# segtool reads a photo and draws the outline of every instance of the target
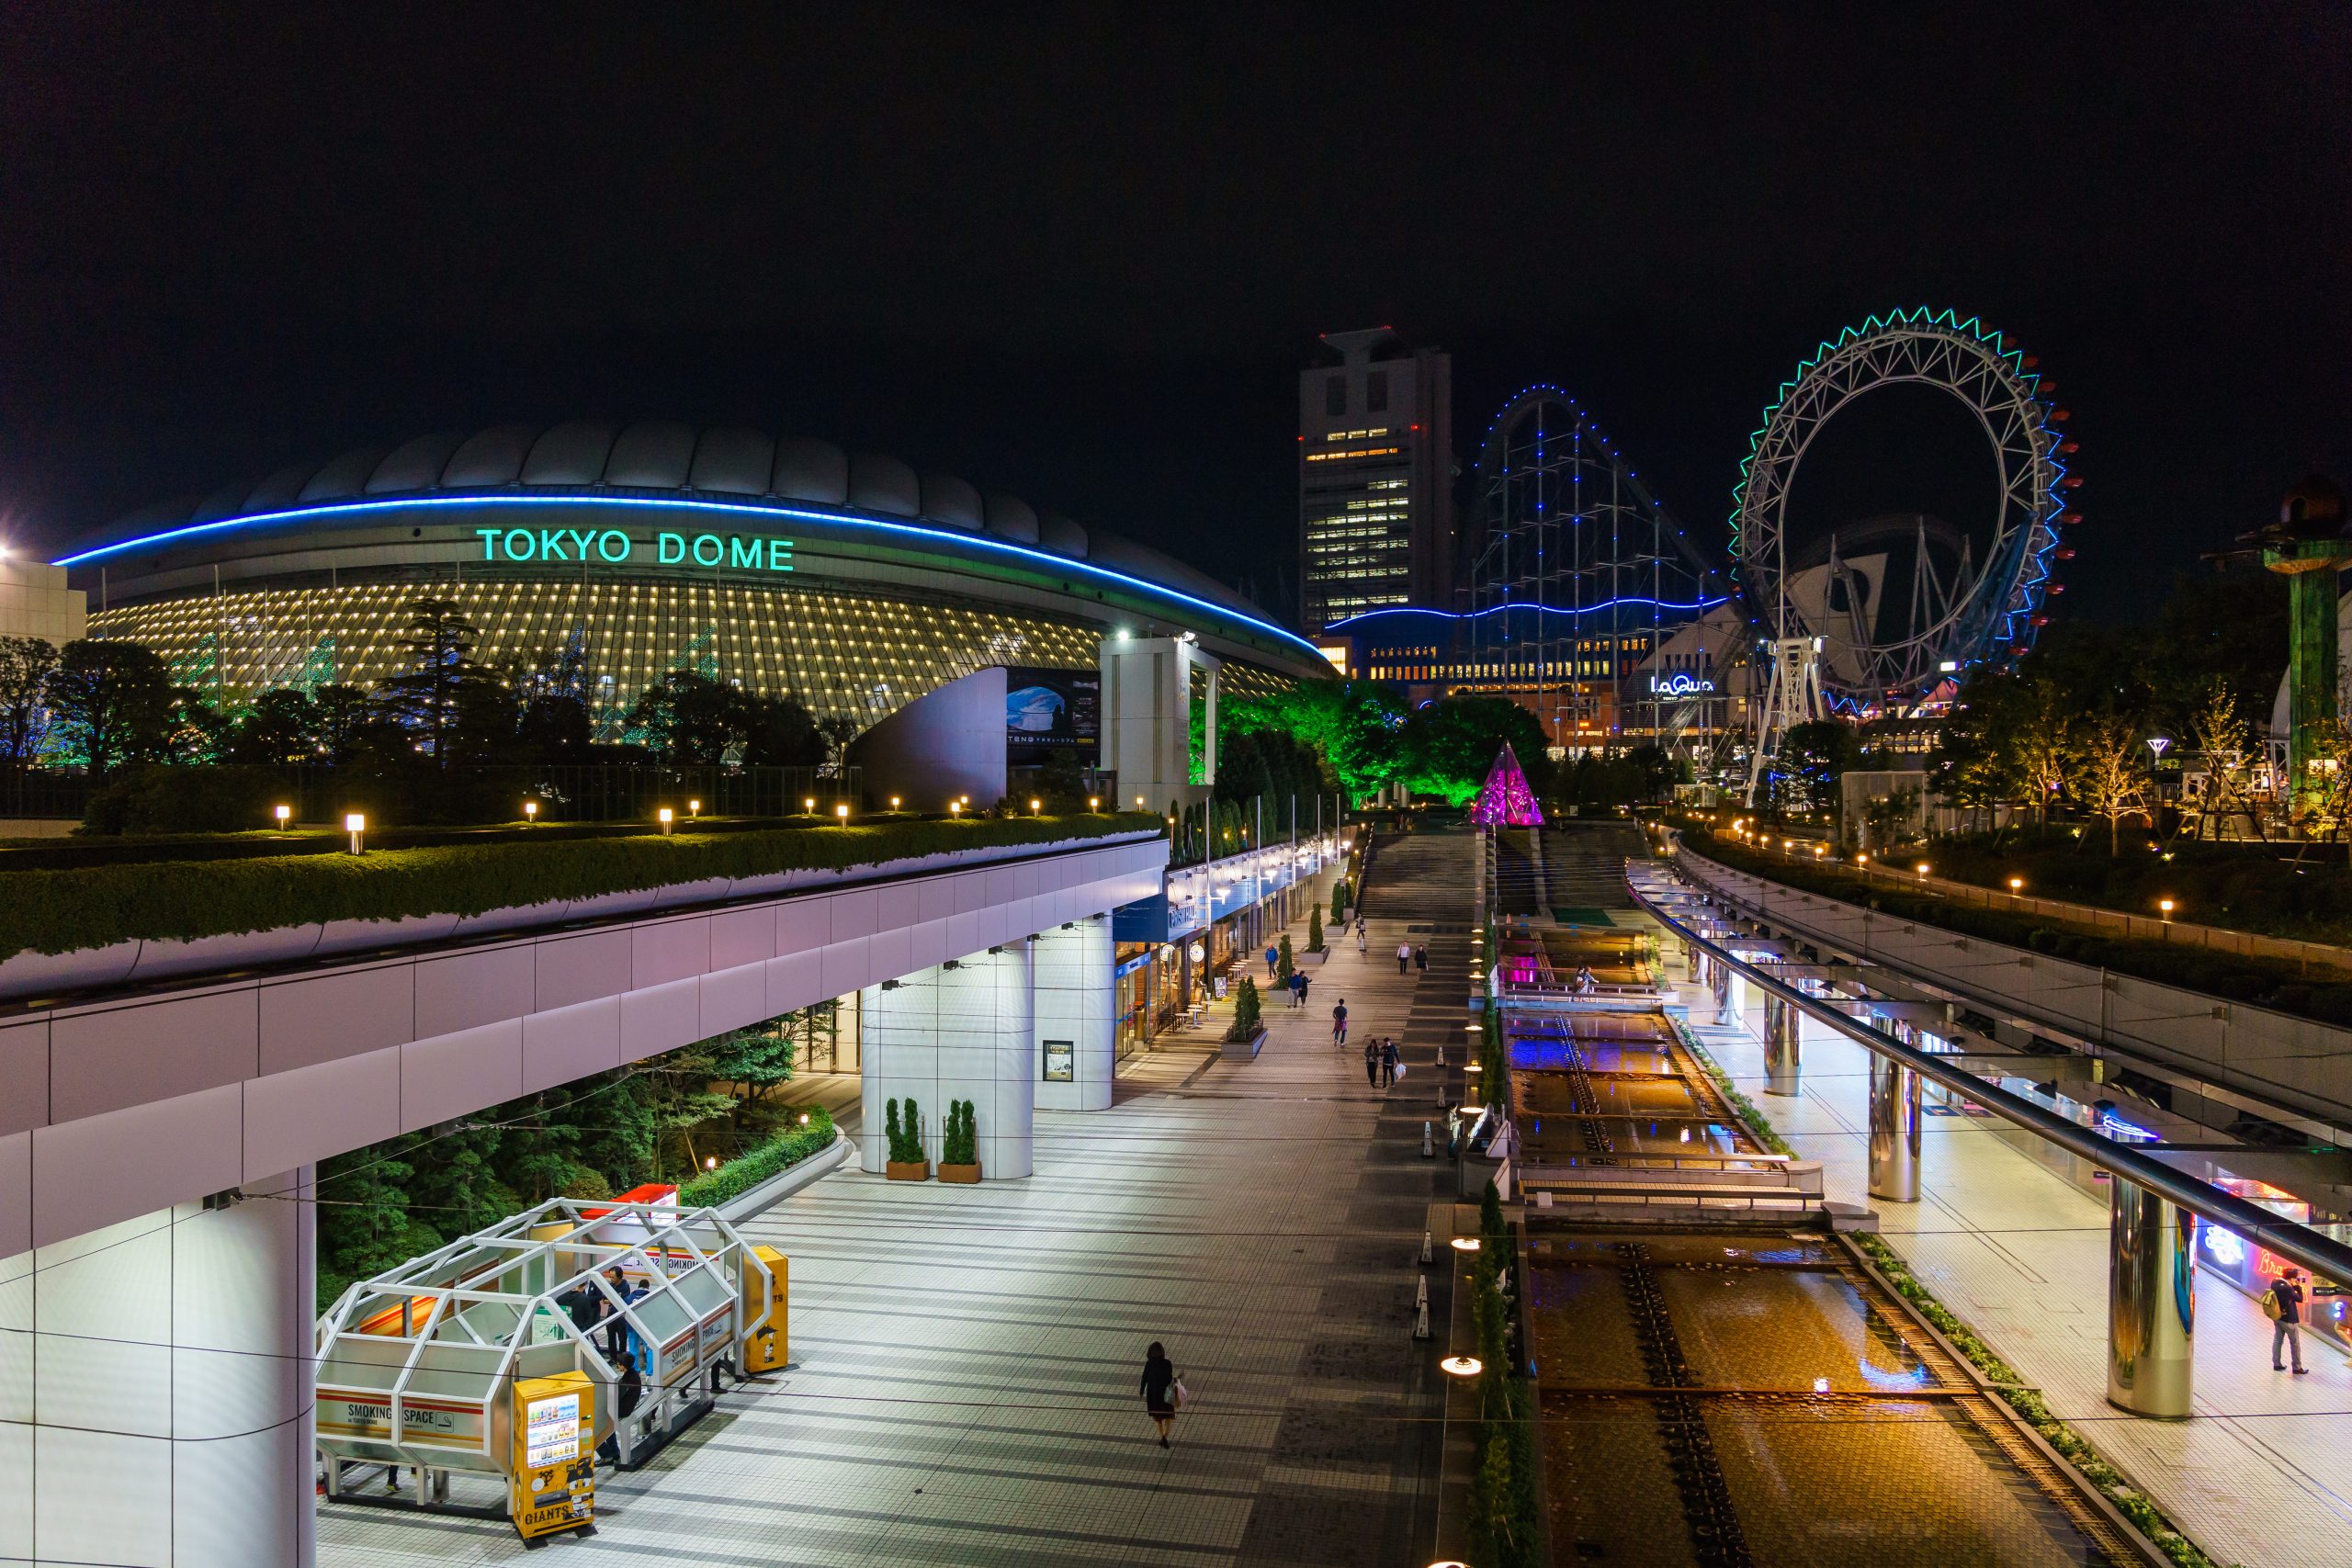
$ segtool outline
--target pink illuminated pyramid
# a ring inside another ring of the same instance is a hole
[[[1544,821],[1511,747],[1507,742],[1497,759],[1473,807],[1472,820],[1477,826],[1538,827]]]

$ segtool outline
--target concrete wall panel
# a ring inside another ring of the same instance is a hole
[[[36,1247],[67,1240],[119,1220],[235,1186],[243,1179],[243,1089],[233,1084],[119,1110],[32,1132],[32,1241]]]
[[[254,1075],[256,1064],[256,998],[254,989],[241,987],[151,1002],[135,1007],[65,1014],[53,1020],[51,1034],[51,1117],[59,1122],[96,1115],[131,1104],[165,1100],[241,1081]]]
[[[704,1037],[699,1023],[699,978],[689,978],[628,994],[621,998],[620,1040],[622,1061],[634,1061],[651,1055],[678,1048]]]
[[[632,941],[628,931],[605,931],[536,943],[536,1005],[539,1011],[560,1010],[595,999],[614,997],[628,987]]]
[[[401,1046],[401,1132],[413,1132],[518,1096],[522,1091],[522,1018],[517,1017],[444,1034]]]
[[[835,942],[869,936],[878,928],[878,896],[876,889],[854,889],[833,896],[826,900],[831,921],[830,941]]]
[[[635,928],[632,932],[632,958],[629,977],[632,987],[639,990],[702,975],[710,968],[709,921],[705,918],[654,922]]]
[[[284,1170],[400,1134],[401,1047],[391,1046],[266,1076],[244,1085],[243,1168],[246,1172]]]
[[[31,1180],[32,1133],[26,1132],[0,1136],[0,1260],[28,1251],[32,1246],[32,1187]],[[5,1421],[17,1419],[0,1411],[0,1430],[5,1430]],[[0,1549],[0,1560],[6,1560],[6,1549]],[[5,1269],[0,1269],[0,1280],[6,1278]],[[0,1285],[0,1294],[5,1294],[6,1285]]]
[[[259,998],[259,1072],[267,1075],[311,1066],[323,1061],[401,1044],[414,1037],[414,974],[407,964],[387,964],[262,986]]]
[[[777,918],[774,907],[757,907],[721,912],[711,917],[709,962],[713,970],[727,970],[763,962],[776,955]]]
[[[806,897],[778,905],[776,911],[776,953],[782,954],[820,949],[831,941],[830,900],[822,897]]]
[[[22,1133],[50,1121],[50,1023],[45,1018],[0,1026],[0,1136]]]
[[[520,943],[419,961],[415,965],[416,1029],[420,1038],[428,1039],[453,1034],[498,1021],[516,1019],[537,1009],[535,943]]]
[[[765,1005],[766,989],[764,970],[761,964],[753,964],[705,976],[699,980],[698,1023],[703,1038],[757,1023],[770,1017]]]
[[[772,1017],[844,993],[826,991],[824,984],[822,948],[783,954],[764,964],[766,1015]]]
[[[524,1021],[520,1092],[530,1093],[615,1068],[621,1065],[620,1035],[621,998],[608,997],[535,1015]]]
[[[887,977],[872,974],[867,953],[868,939],[859,938],[852,941],[835,942],[823,949],[822,974],[823,995],[840,996]]]

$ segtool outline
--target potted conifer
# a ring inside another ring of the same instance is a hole
[[[916,1101],[909,1097],[902,1118],[898,1099],[888,1100],[886,1109],[886,1135],[889,1151],[885,1171],[888,1180],[918,1181],[929,1179],[930,1165],[923,1149],[921,1122]]]
[[[1268,1034],[1261,1022],[1260,995],[1254,979],[1245,974],[1240,978],[1235,996],[1236,1001],[1234,1015],[1226,1033],[1220,1053],[1226,1058],[1245,1060],[1255,1059]]]
[[[944,1131],[942,1155],[938,1168],[939,1180],[949,1183],[971,1184],[980,1181],[981,1169],[977,1154],[976,1108],[972,1100],[952,1101]]]
[[[1328,956],[1323,922],[1319,906],[1309,906],[1309,925],[1305,951],[1299,955],[1298,961],[1302,966],[1321,964]]]

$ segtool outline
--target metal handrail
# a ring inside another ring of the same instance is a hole
[[[1702,934],[1674,914],[1629,875],[1628,886],[1636,903],[1673,931],[1773,996],[1867,1048],[1894,1060],[2078,1156],[2260,1245],[2317,1274],[2340,1282],[2352,1282],[2352,1247],[2183,1173],[2121,1143],[2108,1139],[2017,1095],[1856,1020],[1734,954],[1728,947]]]

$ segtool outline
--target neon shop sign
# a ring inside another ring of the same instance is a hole
[[[1694,677],[1687,673],[1678,672],[1662,680],[1654,674],[1648,678],[1649,690],[1655,694],[1679,697],[1712,693],[1716,689],[1712,680]]]
[[[645,559],[639,552],[650,544],[652,561],[658,565],[778,572],[793,571],[792,540],[753,536],[660,532],[650,541],[638,540],[620,529],[519,528],[478,528],[473,531],[482,542],[483,559],[492,561],[624,565]]]

